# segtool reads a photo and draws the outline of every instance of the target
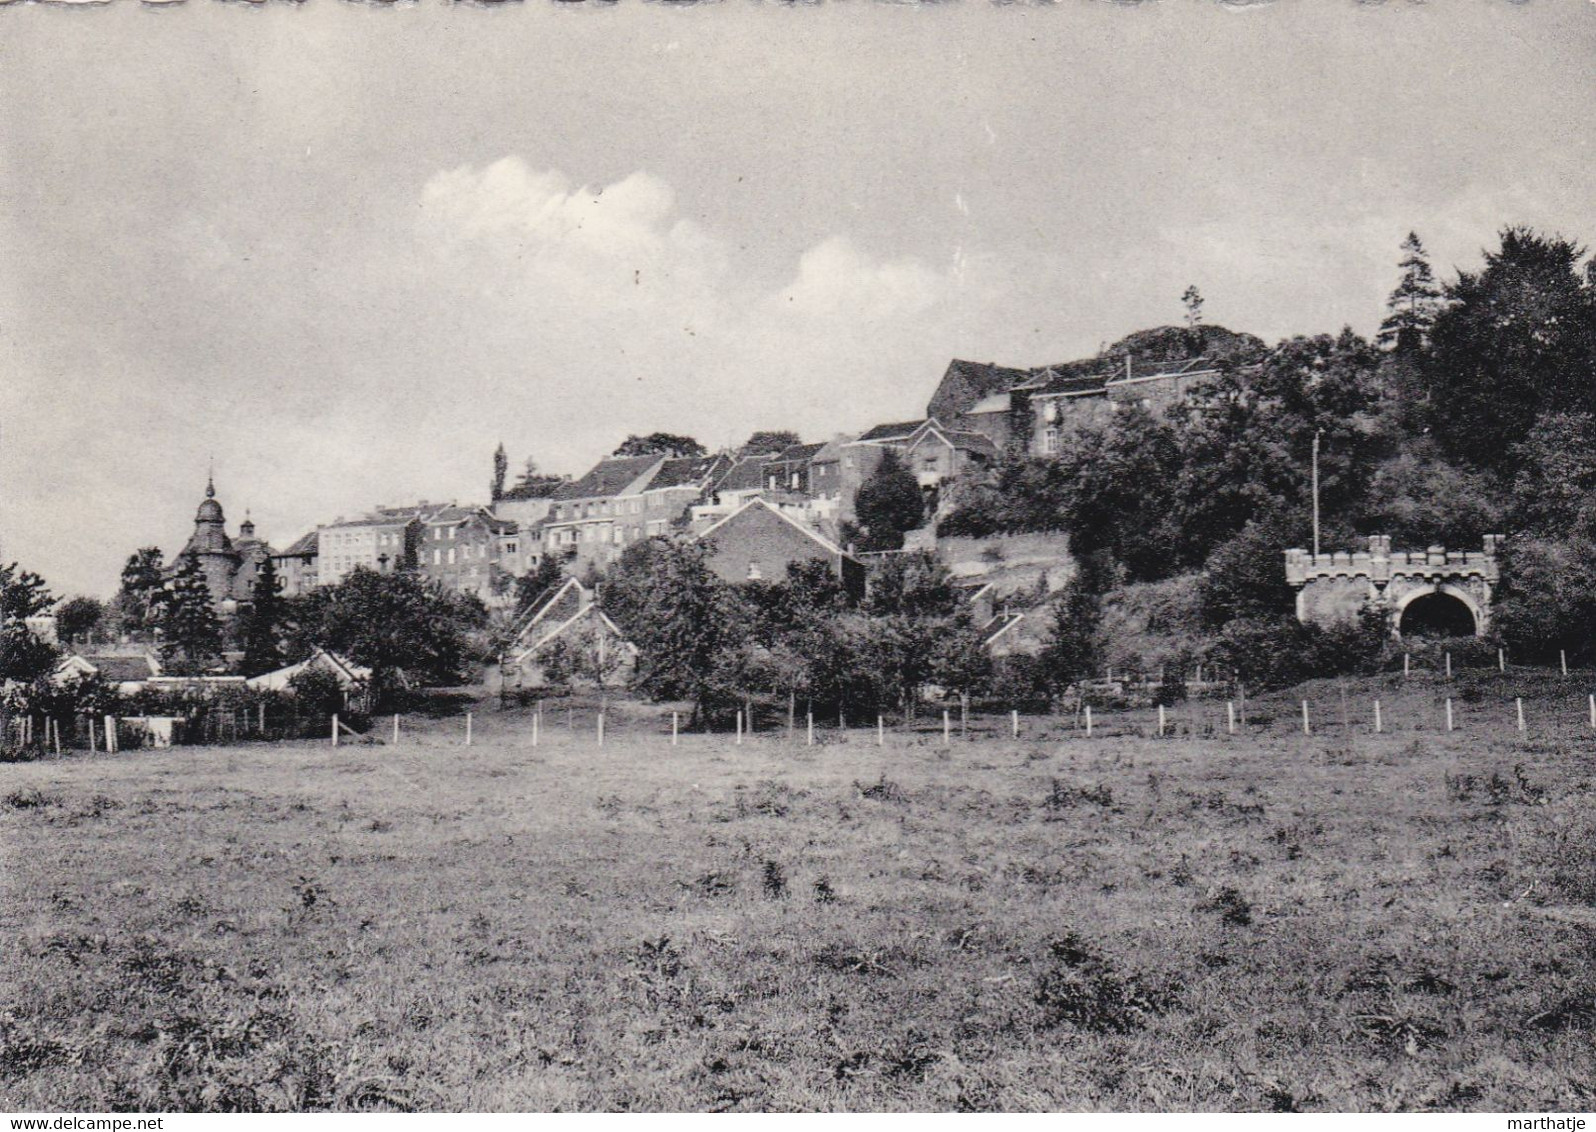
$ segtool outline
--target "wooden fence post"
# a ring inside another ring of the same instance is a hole
[[[1517,730],[1521,733],[1526,732],[1526,724],[1522,698],[1515,698]]]
[[[336,713],[331,716],[331,745],[336,748],[339,744],[339,721]]]
[[[1019,735],[1019,714],[1017,710],[1011,710],[1011,737],[1017,739]]]
[[[812,710],[806,713],[806,746],[812,746],[814,739],[814,732],[813,713]]]
[[[671,746],[674,747],[678,746],[679,724],[679,713],[673,710],[672,715]]]
[[[878,747],[884,747],[884,720],[882,715],[878,712],[877,723],[877,729]]]
[[[1166,721],[1166,711],[1165,706],[1161,703],[1157,706],[1158,716],[1157,733],[1158,737],[1163,737],[1165,733]]]
[[[1445,701],[1445,709],[1446,729],[1449,733],[1454,730],[1453,705],[1452,700],[1449,696]]]
[[[1374,716],[1375,730],[1377,734],[1383,731],[1381,712],[1381,705],[1379,700],[1374,700]]]
[[[1092,717],[1092,711],[1090,705],[1085,705],[1084,710],[1085,734],[1089,739],[1092,735],[1093,724]]]
[[[601,709],[597,715],[597,745],[601,747],[604,741],[605,721],[605,712]]]
[[[1302,722],[1304,735],[1311,734],[1310,718],[1308,701],[1305,699],[1301,702],[1302,714]]]
[[[466,747],[472,745],[473,733],[473,713],[469,712],[466,715],[465,742]]]
[[[400,716],[396,712],[393,717],[392,728],[392,745],[397,746],[400,739]]]
[[[733,744],[739,746],[742,744],[744,715],[740,708],[736,713],[736,736]]]
[[[943,733],[944,747],[950,746],[950,714],[945,708],[943,712]]]
[[[1236,730],[1236,722],[1235,705],[1234,701],[1227,701],[1226,707],[1227,717],[1227,733],[1234,734]]]

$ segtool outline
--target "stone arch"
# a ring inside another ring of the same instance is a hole
[[[1393,622],[1398,636],[1427,629],[1439,630],[1439,635],[1478,636],[1484,629],[1484,615],[1474,596],[1462,587],[1443,583],[1438,583],[1406,594],[1393,610]]]

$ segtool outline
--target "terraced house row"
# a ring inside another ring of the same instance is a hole
[[[878,424],[859,433],[774,449],[745,448],[700,456],[607,456],[578,478],[527,474],[482,506],[455,502],[387,506],[319,526],[281,550],[273,550],[247,529],[235,544],[227,538],[213,489],[204,502],[192,544],[206,549],[218,603],[244,601],[236,576],[254,571],[250,564],[269,554],[289,595],[337,582],[359,567],[382,572],[413,568],[453,589],[494,604],[508,601],[514,579],[553,557],[574,573],[614,563],[630,545],[667,533],[703,534],[712,530],[718,543],[738,539],[740,530],[770,529],[767,522],[725,523],[754,502],[816,538],[793,542],[794,553],[852,557],[843,530],[854,517],[854,497],[888,451],[895,452],[927,494],[928,531],[949,499],[948,486],[981,478],[1006,451],[1045,457],[1058,453],[1068,433],[1134,406],[1157,410],[1178,402],[1219,372],[1219,360],[1206,354],[1170,361],[1140,360],[1128,354],[1025,369],[954,359],[944,372],[921,418]],[[750,573],[780,568],[767,551],[718,548],[717,568],[732,576],[746,559]]]

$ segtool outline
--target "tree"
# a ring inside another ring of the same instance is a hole
[[[118,601],[122,614],[137,627],[148,627],[158,620],[161,605],[165,598],[164,557],[159,547],[143,547],[129,557],[122,571]]]
[[[524,615],[565,580],[565,574],[559,562],[551,555],[544,555],[532,572],[515,579],[515,608],[517,616]]]
[[[1094,676],[1100,664],[1099,629],[1102,618],[1102,596],[1116,583],[1116,570],[1111,556],[1102,552],[1081,557],[1076,573],[1065,586],[1054,606],[1048,635],[1043,645],[1041,656],[1048,683],[1057,691]]]
[[[281,632],[284,610],[280,584],[272,558],[268,556],[263,560],[252,589],[251,602],[242,619],[242,635],[244,652],[242,674],[250,677],[273,671],[282,666],[283,658]]]
[[[1589,413],[1551,413],[1542,417],[1513,452],[1512,515],[1516,529],[1549,537],[1591,536],[1596,533],[1596,417]]]
[[[63,602],[56,608],[57,632],[60,639],[67,642],[75,642],[85,637],[99,625],[105,612],[104,604],[92,597],[76,596]]]
[[[424,682],[448,685],[459,681],[472,654],[470,634],[486,626],[487,612],[476,598],[446,590],[441,584],[412,571],[385,574],[358,567],[335,586],[319,588],[291,603],[292,636],[296,654],[305,657],[316,644],[339,653],[373,670],[373,686],[378,699],[392,690],[400,669]]]
[[[919,526],[924,514],[924,498],[918,483],[902,462],[894,449],[885,450],[874,471],[860,486],[855,496],[854,512],[866,531],[862,549],[877,551],[901,549],[906,532]]]
[[[196,555],[185,555],[160,607],[161,651],[163,661],[173,668],[180,668],[195,673],[204,671],[220,656],[223,642],[222,625],[213,607],[211,594]]]
[[[1501,636],[1517,656],[1552,661],[1562,649],[1571,663],[1588,664],[1596,660],[1596,542],[1582,535],[1561,539],[1532,536],[1507,541],[1500,554],[1502,580],[1493,602],[1493,630]]]
[[[1431,329],[1442,305],[1440,288],[1436,283],[1422,243],[1416,233],[1410,232],[1401,246],[1403,257],[1399,265],[1402,277],[1388,299],[1386,316],[1382,322],[1376,339],[1379,345],[1396,353],[1407,355],[1428,349]]]
[[[613,456],[622,457],[653,455],[662,455],[674,457],[693,457],[706,455],[707,449],[692,437],[656,432],[645,436],[629,435],[614,452]]]
[[[733,662],[755,616],[736,592],[710,569],[704,544],[658,538],[630,546],[610,572],[603,589],[603,605],[640,651],[636,680],[639,689],[658,699],[690,699],[694,705],[693,720],[698,722],[741,696]]]
[[[1596,294],[1580,268],[1585,249],[1561,237],[1545,237],[1525,228],[1504,229],[1499,250],[1487,253],[1483,270],[1463,273],[1445,290],[1450,304],[1435,317],[1425,369],[1432,431],[1450,456],[1472,466],[1504,471],[1512,465],[1514,447],[1528,435],[1541,415],[1552,412],[1596,412],[1596,384],[1589,379],[1596,366]]]
[[[1185,309],[1185,322],[1191,350],[1194,354],[1202,351],[1204,343],[1203,311],[1204,301],[1196,285],[1191,283],[1182,294],[1181,300]]]
[[[493,460],[493,476],[490,487],[490,500],[497,501],[503,496],[508,468],[508,459],[504,446],[501,441],[495,450]]]
[[[761,430],[753,433],[742,446],[745,451],[776,453],[802,442],[796,432],[788,430]]]
[[[9,682],[28,684],[48,674],[59,659],[58,650],[31,630],[25,620],[46,611],[56,602],[42,576],[12,564],[0,564],[0,685]]]

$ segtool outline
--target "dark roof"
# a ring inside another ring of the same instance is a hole
[[[984,434],[968,430],[944,430],[944,435],[958,447],[980,452],[989,455],[996,455],[998,450],[992,440]]]
[[[658,490],[666,488],[689,486],[701,486],[704,479],[716,469],[716,465],[725,458],[720,456],[668,458],[643,490]]]
[[[273,557],[301,556],[318,554],[318,534],[316,530],[312,530],[295,541],[287,549],[273,553]]]
[[[629,485],[662,459],[658,454],[632,457],[614,457],[603,459],[585,475],[578,480],[564,483],[557,490],[553,498],[564,500],[613,496]]]
[[[879,425],[875,426],[857,438],[857,442],[868,442],[903,438],[908,436],[925,423],[926,417],[915,420]]]
[[[376,516],[364,517],[348,520],[340,520],[324,525],[323,529],[351,528],[356,527],[383,527],[406,526],[418,520],[418,515],[412,511],[404,514],[380,514]]]
[[[765,456],[758,455],[745,458],[732,465],[713,485],[714,491],[736,491],[762,487],[764,482],[764,472],[770,461]]]
[[[146,680],[159,673],[158,667],[147,657],[111,656],[106,657],[94,656],[85,656],[81,658],[92,665],[101,677],[110,682],[116,683]]]
[[[806,462],[814,457],[825,446],[825,442],[792,445],[774,456],[770,462],[777,462],[786,464]]]
[[[1010,389],[1029,375],[1025,370],[1001,366],[991,363],[980,363],[954,358],[950,363],[947,372],[962,376],[980,397]]]
[[[517,501],[553,497],[561,486],[569,481],[564,476],[537,477],[530,481],[519,482],[502,492],[498,497],[500,501]]]
[[[1058,370],[1051,367],[1039,373],[1027,389],[1034,395],[1057,395],[1102,392],[1105,387],[1105,377],[1102,373],[1086,374]]]

